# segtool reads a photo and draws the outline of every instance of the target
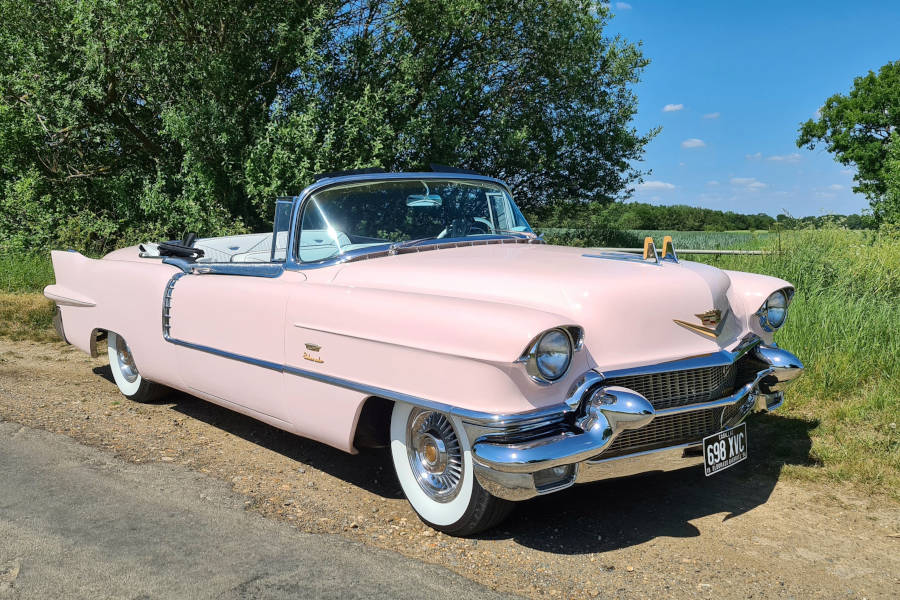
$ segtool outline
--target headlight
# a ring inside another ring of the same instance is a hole
[[[792,290],[788,289],[779,290],[771,294],[763,305],[757,312],[760,319],[760,323],[763,329],[768,332],[772,332],[783,326],[786,320],[788,307],[792,294]]]
[[[580,342],[582,334],[581,329],[576,327],[569,328],[557,328],[546,331],[534,340],[520,360],[525,363],[526,369],[534,380],[540,383],[550,383],[563,377],[568,370],[572,360],[572,355]],[[576,336],[574,341],[572,335]]]

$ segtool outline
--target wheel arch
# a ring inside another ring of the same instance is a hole
[[[391,416],[395,401],[377,396],[368,396],[362,404],[354,429],[353,438],[353,447],[357,449],[372,448],[382,448],[390,446],[390,428]]]

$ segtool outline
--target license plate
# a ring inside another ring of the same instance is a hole
[[[710,476],[730,467],[748,458],[748,451],[746,427],[746,422],[741,424],[726,431],[711,435],[703,439],[704,464],[706,476]]]

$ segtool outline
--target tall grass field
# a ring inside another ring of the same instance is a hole
[[[791,281],[797,288],[786,325],[776,335],[777,343],[798,355],[807,367],[804,376],[788,390],[785,404],[777,413],[756,418],[757,437],[754,456],[793,478],[845,481],[900,499],[900,288],[900,231],[853,231],[834,229],[784,232],[780,235],[763,232],[688,232],[639,231],[623,232],[636,240],[650,234],[659,246],[664,235],[672,234],[677,247],[699,249],[765,249],[774,253],[762,256],[690,257],[722,268],[768,274]],[[51,326],[52,304],[40,295],[40,290],[53,280],[48,253],[13,256],[0,254],[0,336],[44,340],[55,339]]]

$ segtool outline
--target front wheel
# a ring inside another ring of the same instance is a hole
[[[402,488],[410,504],[422,520],[431,527],[451,535],[467,536],[492,527],[502,521],[512,509],[513,503],[492,496],[484,490],[474,477],[470,445],[460,421],[447,414],[398,402],[394,405],[391,421],[391,450],[394,466]]]
[[[107,342],[109,362],[113,377],[122,394],[134,401],[141,402],[152,402],[166,393],[167,387],[143,379],[138,370],[131,351],[123,337],[113,332],[108,332]]]

